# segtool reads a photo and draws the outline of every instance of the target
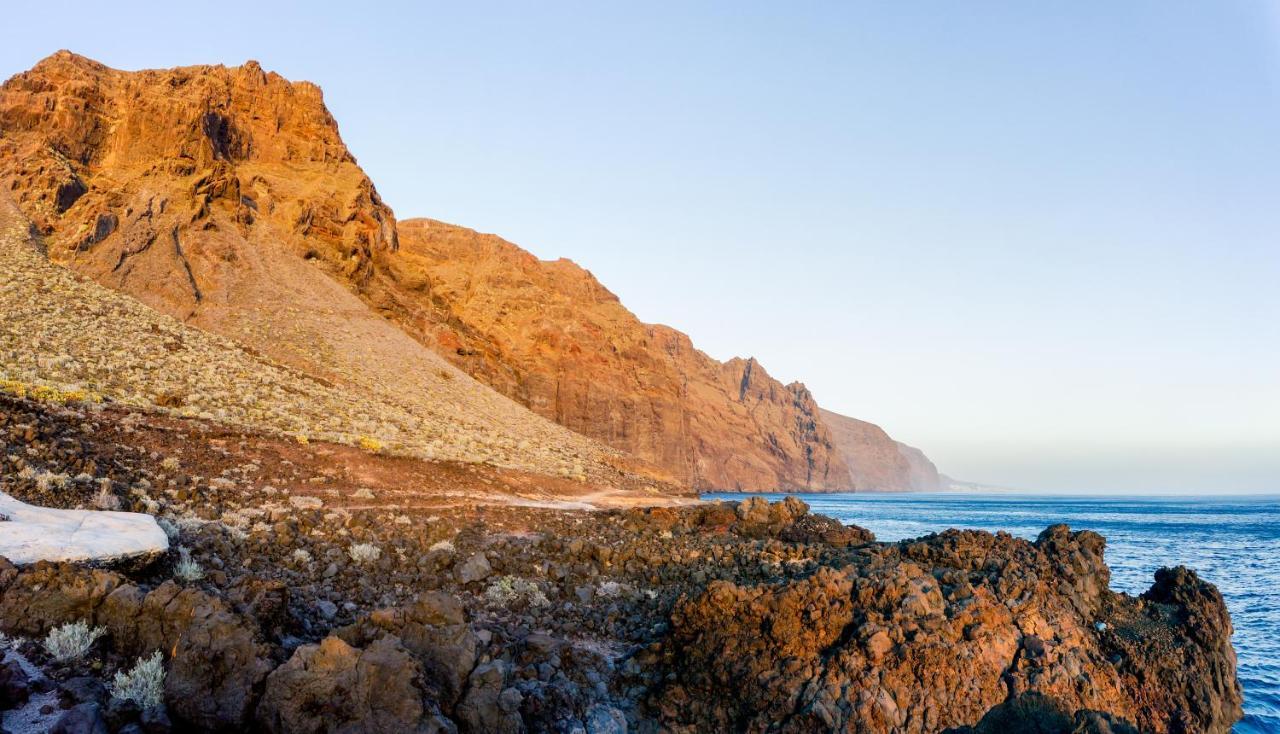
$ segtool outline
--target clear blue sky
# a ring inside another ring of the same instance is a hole
[[[878,422],[896,436],[925,449],[947,473],[973,481],[1052,490],[1280,491],[1280,2],[1250,1],[729,3],[299,4],[266,11],[254,3],[23,3],[6,9],[0,75],[8,76],[63,46],[123,69],[258,59],[267,69],[321,84],[347,142],[399,217],[429,216],[497,233],[545,257],[569,256],[590,269],[642,318],[681,327],[713,356],[756,355],[777,378],[803,380],[829,408]]]

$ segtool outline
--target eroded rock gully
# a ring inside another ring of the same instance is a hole
[[[585,511],[516,506],[495,500],[518,479],[476,475],[446,463],[396,464],[417,478],[473,476],[486,491],[458,500],[443,489],[411,494],[339,474],[313,482],[332,460],[323,444],[304,448],[251,432],[233,437],[195,421],[4,398],[2,489],[24,500],[71,507],[93,501],[95,489],[75,476],[103,477],[122,508],[157,512],[203,572],[201,579],[174,579],[170,560],[131,574],[46,563],[20,568],[0,561],[0,628],[46,675],[67,723],[123,731],[421,732],[824,731],[873,732],[1226,732],[1241,713],[1229,618],[1218,591],[1185,568],[1160,570],[1150,590],[1139,599],[1109,592],[1103,537],[1051,526],[1034,543],[1002,534],[959,530],[899,543],[877,543],[867,531],[812,514],[799,499]],[[162,651],[167,671],[164,711],[142,712],[109,698],[102,683],[154,649]],[[55,664],[35,642],[55,626],[76,620],[103,627],[107,633],[79,663]],[[4,665],[4,700],[21,701],[32,686]],[[47,473],[72,477],[60,488],[39,479]],[[187,441],[206,429],[225,439]],[[352,553],[356,544],[377,549],[377,555]]]

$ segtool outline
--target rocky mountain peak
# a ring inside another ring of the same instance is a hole
[[[131,72],[120,71],[63,50],[7,81],[0,90],[0,177],[16,192],[19,205],[49,241],[51,255],[129,292],[133,273],[161,283],[162,294],[148,293],[153,306],[164,302],[185,315],[196,309],[203,295],[222,291],[228,263],[245,260],[236,240],[270,239],[362,282],[370,275],[374,253],[396,250],[395,218],[344,144],[317,85],[290,81],[251,62],[238,67],[198,66]],[[150,252],[156,241],[182,243]],[[186,263],[176,262],[170,251],[181,249]]]

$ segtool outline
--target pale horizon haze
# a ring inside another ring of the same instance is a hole
[[[754,356],[778,380],[805,382],[823,407],[880,424],[897,439],[922,448],[944,473],[967,482],[1049,491],[1254,493],[1280,490],[1280,1],[1220,0],[1208,3],[1147,0],[1130,2],[1024,3],[429,3],[164,5],[126,2],[16,5],[4,11],[11,28],[0,51],[0,77],[7,78],[63,47],[123,70],[257,60],[268,70],[320,85],[347,144],[399,218],[432,217],[500,235],[544,258],[569,257],[591,271],[643,320],[676,326],[713,357]]]

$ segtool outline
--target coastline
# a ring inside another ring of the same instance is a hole
[[[25,460],[72,476],[86,456],[129,492],[118,495],[123,510],[153,509],[173,531],[174,552],[152,568],[124,573],[48,563],[0,567],[0,630],[29,641],[22,648],[62,690],[87,669],[50,661],[35,642],[58,625],[80,620],[107,630],[90,657],[104,678],[156,650],[166,651],[166,715],[188,730],[310,731],[321,722],[350,726],[390,715],[401,730],[517,731],[580,726],[589,731],[732,730],[744,722],[787,721],[801,728],[878,731],[975,726],[1016,709],[1163,730],[1176,718],[1190,731],[1224,732],[1240,713],[1226,608],[1216,590],[1185,569],[1169,571],[1139,599],[1111,592],[1102,536],[1055,524],[1031,540],[979,531],[952,532],[904,543],[878,542],[867,529],[817,513],[796,497],[662,507],[581,510],[546,507],[548,495],[515,506],[501,483],[523,481],[476,467],[386,458],[421,488],[410,492],[402,481],[365,485],[376,457],[311,482],[338,447],[314,442],[303,450],[267,436],[187,422],[181,431],[212,431],[220,450],[169,462],[179,437],[163,416],[98,411],[91,417],[77,409],[6,398],[0,431]],[[94,487],[73,482],[52,494],[34,480],[11,480],[5,490],[21,501],[68,506],[90,501]],[[107,716],[110,704],[91,692],[74,704]],[[174,575],[182,550],[201,573]],[[1085,671],[1092,684],[1079,688],[1068,671]],[[484,491],[458,492],[458,482],[470,482]],[[354,680],[385,681],[373,689]]]

